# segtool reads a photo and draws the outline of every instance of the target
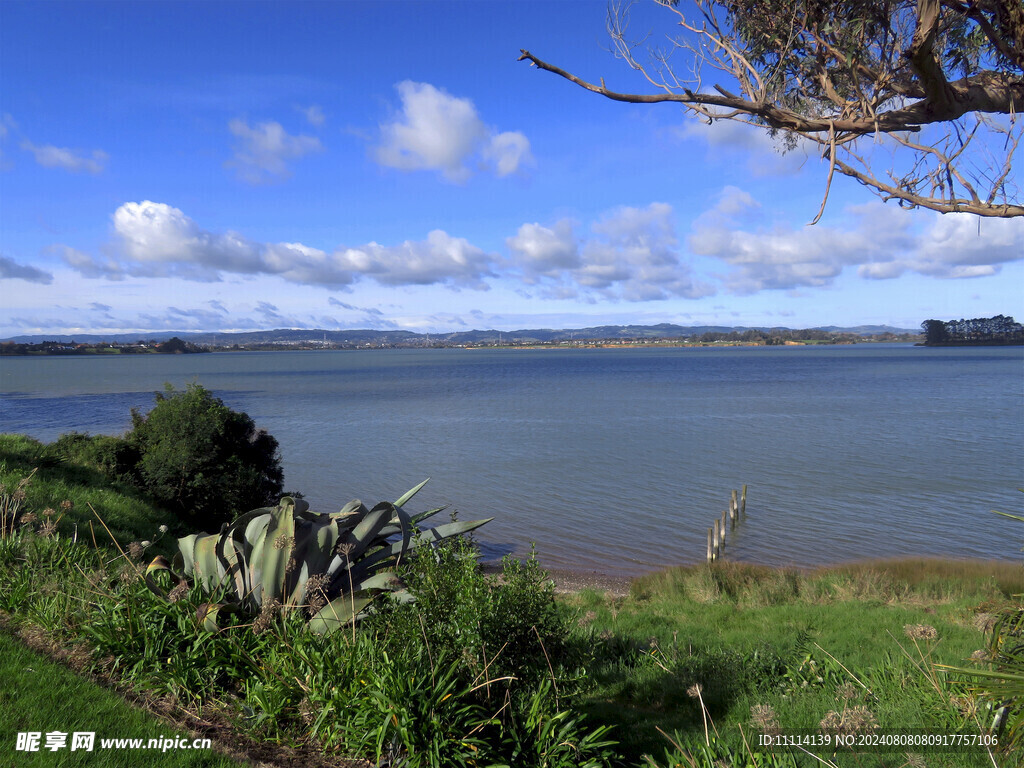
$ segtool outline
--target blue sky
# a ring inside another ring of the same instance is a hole
[[[822,222],[808,227],[820,204],[827,170],[815,155],[779,153],[767,137],[743,126],[720,122],[708,128],[670,105],[627,105],[608,101],[516,60],[520,48],[619,91],[645,90],[642,78],[608,52],[604,1],[506,2],[140,2],[2,2],[0,18],[0,338],[23,334],[310,328],[400,328],[432,332],[479,328],[573,327],[613,322],[790,326],[881,324],[915,328],[923,320],[1010,314],[1024,318],[1024,222],[910,212],[882,203],[855,182],[837,178]],[[633,28],[668,35],[672,19],[650,2],[634,11]]]

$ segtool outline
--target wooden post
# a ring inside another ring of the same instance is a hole
[[[731,527],[735,528],[738,515],[737,491],[733,490],[731,496],[729,511],[729,515]]]
[[[727,511],[723,511],[721,515],[721,525],[722,537],[723,545],[726,539],[727,521]]]
[[[714,533],[713,539],[714,541],[714,559],[716,559],[720,556],[721,548],[721,543],[719,525],[719,520],[715,519],[713,527]]]
[[[709,562],[713,561],[714,557],[713,542],[713,529],[709,527],[707,534],[707,561]]]
[[[745,510],[747,491],[747,485],[744,484],[742,487],[742,492],[740,504],[740,513],[744,518],[746,514]]]

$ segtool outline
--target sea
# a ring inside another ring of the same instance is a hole
[[[536,553],[544,566],[632,577],[668,566],[701,562],[706,558],[708,529],[728,506],[732,491],[747,486],[746,515],[726,537],[727,560],[806,567],[892,556],[1022,560],[1024,525],[992,512],[1024,513],[1024,347],[925,348],[906,344],[865,343],[841,346],[422,349],[335,351],[216,352],[211,354],[0,358],[0,429],[50,441],[64,433],[121,434],[129,428],[131,409],[149,410],[166,382],[178,388],[197,381],[234,409],[244,411],[279,441],[287,491],[303,493],[315,511],[335,511],[355,497],[369,504],[393,499],[428,477],[431,481],[409,505],[411,512],[446,504],[459,520],[494,519],[475,533],[485,560]]]

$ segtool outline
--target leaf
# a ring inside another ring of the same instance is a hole
[[[329,634],[359,618],[361,613],[372,603],[373,598],[364,593],[356,593],[337,598],[329,603],[309,620],[309,629],[316,634]]]
[[[429,481],[429,477],[405,493],[399,499],[394,502],[394,507],[401,507],[417,494]]]

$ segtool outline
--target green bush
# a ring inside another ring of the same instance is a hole
[[[506,557],[501,574],[486,576],[478,567],[476,549],[468,539],[460,536],[432,550],[417,551],[401,575],[414,599],[414,604],[394,606],[373,620],[378,632],[396,647],[424,642],[438,653],[463,660],[468,678],[477,677],[486,666],[489,678],[515,676],[517,684],[534,684],[557,673],[568,677],[567,669],[573,666],[567,614],[555,603],[554,585],[533,556],[522,562]]]
[[[157,393],[155,406],[146,416],[133,409],[132,416],[133,426],[124,439],[140,456],[136,469],[138,480],[154,498],[194,524],[207,530],[215,530],[241,513],[274,502],[281,492],[283,475],[276,440],[264,430],[257,428],[248,414],[231,410],[218,398],[198,384],[192,383],[182,392],[168,385],[164,393]]]
[[[57,440],[47,446],[43,452],[44,460],[48,459],[79,464],[96,469],[114,479],[137,481],[137,466],[141,458],[137,448],[124,438],[105,435],[91,436],[85,433],[72,432],[60,436]]]

